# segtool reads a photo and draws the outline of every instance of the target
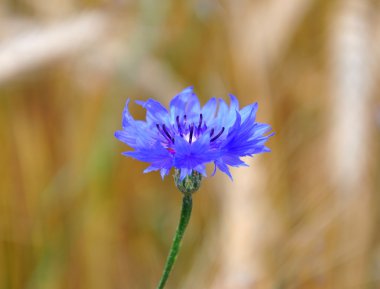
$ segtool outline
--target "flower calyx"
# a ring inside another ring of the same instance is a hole
[[[181,180],[180,177],[180,170],[176,169],[174,175],[174,179],[176,187],[185,195],[190,195],[197,191],[200,187],[202,178],[202,175],[198,172],[194,170],[193,170],[191,174],[186,176],[185,178]]]

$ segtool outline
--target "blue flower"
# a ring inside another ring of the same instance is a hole
[[[123,129],[116,132],[115,137],[135,150],[122,153],[122,154],[151,164],[144,172],[160,171],[162,177],[168,174],[173,167],[179,170],[181,180],[190,175],[194,171],[206,176],[206,164],[215,163],[214,175],[217,167],[232,179],[229,167],[248,166],[239,158],[270,151],[265,145],[266,141],[274,134],[266,135],[271,129],[269,125],[256,122],[257,102],[240,109],[236,96],[230,95],[230,107],[221,99],[211,98],[202,108],[192,86],[184,90],[173,98],[170,103],[169,111],[157,101],[150,99],[145,102],[137,101],[135,102],[147,110],[145,121],[135,120],[128,111],[129,99],[127,101],[123,114],[122,125]]]

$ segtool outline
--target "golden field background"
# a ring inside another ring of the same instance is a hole
[[[120,156],[127,148],[112,136],[121,126],[121,113],[126,99],[155,98],[167,105],[172,96],[192,84],[204,104],[211,95],[227,99],[228,92],[237,95],[242,106],[259,101],[258,121],[272,124],[276,135],[267,143],[273,152],[248,159],[250,168],[233,169],[234,181],[219,172],[214,177],[205,179],[199,192],[194,195],[194,210],[181,251],[167,288],[257,289],[324,288],[329,289],[380,288],[379,195],[380,178],[379,153],[380,103],[379,99],[380,27],[380,2],[376,0],[225,0],[161,1],[51,0],[7,0],[0,3],[0,288],[9,289],[89,289],[156,288],[178,219],[182,199],[169,176],[163,182],[158,173],[142,174],[145,164]],[[137,118],[144,118],[143,109],[131,104],[130,109]]]

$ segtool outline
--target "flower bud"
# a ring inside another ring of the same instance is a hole
[[[202,176],[199,172],[193,170],[191,174],[186,176],[183,180],[180,180],[180,170],[175,170],[174,178],[176,187],[185,195],[194,193],[195,192],[199,189],[201,184]]]

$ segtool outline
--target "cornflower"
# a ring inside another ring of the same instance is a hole
[[[206,165],[210,163],[214,164],[213,176],[218,169],[233,179],[229,167],[239,167],[248,165],[240,158],[270,151],[265,145],[266,141],[274,134],[268,134],[272,128],[267,124],[256,122],[257,102],[240,109],[238,99],[230,93],[230,103],[229,107],[224,100],[212,98],[202,107],[192,87],[188,87],[173,98],[170,103],[168,110],[156,100],[136,101],[139,105],[146,109],[146,120],[135,120],[130,113],[128,108],[130,100],[127,100],[122,119],[122,130],[116,131],[115,137],[133,149],[122,154],[150,164],[143,172],[160,171],[162,179],[169,174],[172,168],[175,168],[174,177],[176,186],[183,194],[183,200],[180,220],[167,261],[165,265],[163,274],[156,289],[162,289],[165,285],[178,254],[182,238],[190,218],[192,207],[192,194],[200,188],[202,176],[206,176]]]

